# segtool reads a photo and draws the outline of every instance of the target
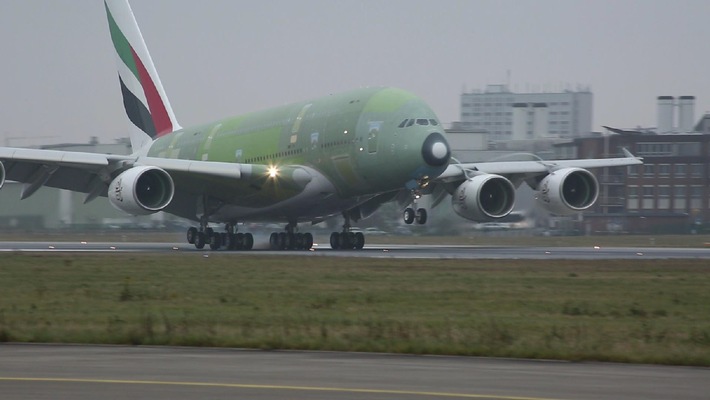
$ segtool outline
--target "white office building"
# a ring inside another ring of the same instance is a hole
[[[494,141],[569,138],[581,137],[592,132],[593,95],[589,89],[567,90],[562,92],[518,93],[511,92],[506,85],[488,85],[484,91],[474,91],[461,94],[461,124],[467,129],[488,131],[490,141]]]

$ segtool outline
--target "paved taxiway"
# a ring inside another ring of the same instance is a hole
[[[219,399],[223,398],[274,399],[388,399],[457,398],[539,400],[556,399],[707,399],[710,392],[710,369],[705,368],[497,359],[462,357],[416,356],[351,353],[312,352],[273,352],[227,349],[102,346],[0,344],[0,398],[5,399],[95,399],[99,398],[126,399],[146,398],[157,399]]]
[[[274,251],[258,249],[247,252],[227,252],[220,250],[219,253],[234,254],[252,254],[318,256],[335,256],[381,258],[461,259],[595,259],[636,259],[640,258],[655,259],[687,258],[692,259],[710,259],[710,248],[618,247],[550,247],[447,245],[369,245],[360,251],[333,251],[324,243],[318,243],[312,251]],[[73,242],[0,242],[0,253],[5,252],[141,252],[158,253],[181,252],[211,254],[209,249],[198,250],[185,243]]]

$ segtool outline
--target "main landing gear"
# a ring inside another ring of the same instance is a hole
[[[222,248],[230,250],[252,250],[254,242],[252,233],[235,233],[236,229],[234,223],[229,223],[225,225],[225,232],[216,232],[203,221],[199,229],[195,227],[190,227],[187,231],[187,240],[189,244],[194,244],[197,249],[203,249],[207,244],[211,250],[218,250]]]
[[[313,246],[313,235],[310,233],[301,233],[297,232],[297,222],[290,222],[286,225],[285,232],[272,232],[269,239],[269,247],[273,250],[310,250]]]
[[[345,221],[342,232],[332,232],[330,236],[330,244],[332,249],[337,250],[350,250],[348,249],[360,250],[364,247],[365,239],[363,232],[351,232],[350,218],[348,214],[344,212]]]

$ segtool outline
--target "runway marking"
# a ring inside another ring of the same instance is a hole
[[[224,388],[257,389],[276,390],[307,391],[330,392],[375,394],[386,395],[400,395],[457,398],[489,399],[494,400],[562,400],[560,399],[495,395],[451,393],[439,392],[428,392],[397,390],[392,390],[318,387],[269,385],[241,384],[198,382],[145,381],[139,380],[82,379],[66,378],[44,378],[0,377],[0,381],[50,382],[81,383],[118,384],[141,385],[189,386]]]

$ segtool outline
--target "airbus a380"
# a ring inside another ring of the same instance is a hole
[[[44,186],[86,193],[85,202],[106,196],[114,207],[132,215],[145,215],[162,211],[192,220],[198,225],[187,229],[187,241],[199,248],[252,249],[254,237],[248,232],[238,232],[238,223],[256,221],[282,221],[286,228],[269,236],[271,249],[307,249],[313,246],[313,235],[299,232],[299,222],[317,223],[338,214],[344,218],[343,230],[330,235],[332,249],[362,249],[366,241],[362,233],[350,232],[350,224],[374,213],[382,204],[395,200],[402,206],[405,223],[426,223],[427,211],[416,206],[418,197],[431,194],[433,208],[450,195],[454,211],[463,218],[479,222],[494,220],[508,215],[514,207],[515,188],[524,182],[531,186],[543,207],[556,214],[577,213],[589,208],[597,199],[599,188],[596,178],[586,168],[641,164],[641,160],[627,152],[624,158],[575,160],[460,163],[453,160],[443,127],[434,112],[421,98],[396,88],[366,88],[225,119],[184,129],[177,121],[127,0],[104,0],[109,29],[116,56],[121,93],[131,128],[130,136],[133,153],[129,156],[0,147],[0,188],[6,179],[24,183],[21,198],[27,198]],[[224,225],[224,232],[216,232],[209,224]]]

